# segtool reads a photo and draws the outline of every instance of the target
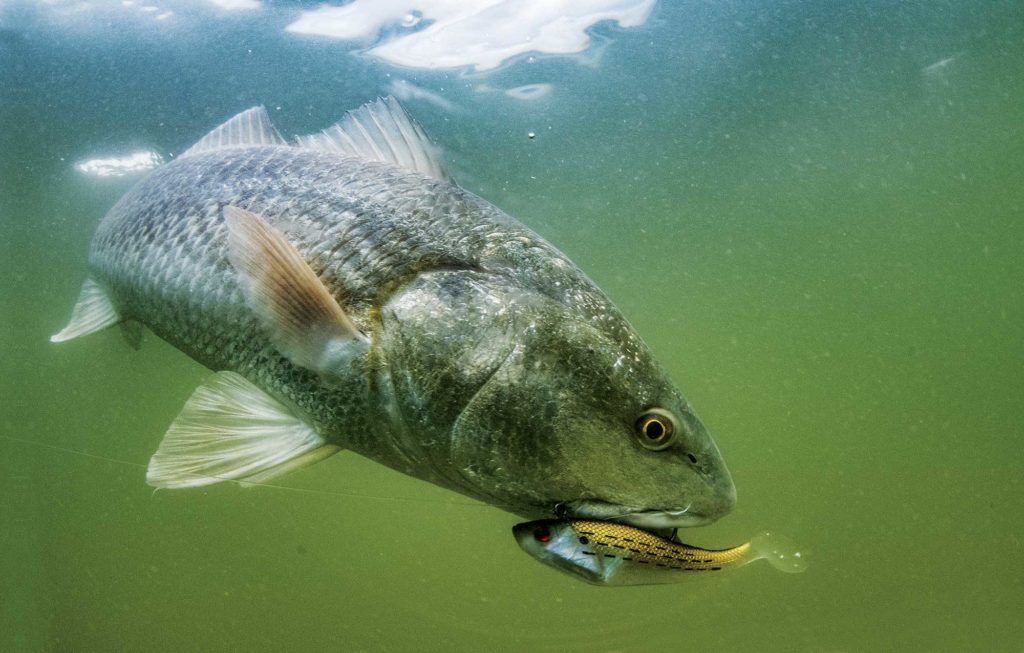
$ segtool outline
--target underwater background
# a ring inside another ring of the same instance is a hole
[[[402,61],[399,41],[445,18],[430,2],[378,3],[399,11],[350,34],[336,31],[315,3],[0,1],[0,651],[342,650],[347,651],[949,650],[1020,651],[1024,643],[1024,295],[1024,2],[598,1],[609,11],[580,19],[576,38],[481,58],[447,59],[406,45],[425,65]],[[57,347],[46,339],[65,324],[85,274],[89,241],[102,215],[142,174],[84,164],[149,151],[167,160],[240,110],[263,103],[285,136],[321,130],[367,100],[394,92],[442,149],[458,183],[514,215],[565,252],[610,295],[658,356],[714,435],[739,489],[736,511],[712,526],[682,531],[681,540],[705,547],[732,546],[767,528],[785,534],[809,556],[807,572],[785,576],[763,563],[670,586],[595,588],[538,564],[520,551],[509,530],[520,519],[346,453],[257,489],[228,484],[195,490],[155,492],[145,484],[145,464],[189,394],[210,373],[149,333],[134,352],[116,328]],[[496,34],[513,34],[531,2],[519,0],[493,15]],[[585,3],[558,3],[577,14]]]

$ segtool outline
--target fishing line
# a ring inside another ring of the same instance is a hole
[[[413,503],[429,503],[481,507],[489,507],[481,502],[424,498],[426,497],[392,497],[353,492],[325,490],[292,487],[268,483],[252,482],[224,477],[213,474],[203,475],[246,487],[263,487],[297,493],[349,497],[387,501]],[[147,464],[89,453],[62,446],[5,435],[0,435],[0,439],[61,452],[116,464],[144,469],[148,468]]]

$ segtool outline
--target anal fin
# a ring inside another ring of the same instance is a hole
[[[309,465],[340,451],[340,447],[324,440],[302,417],[237,373],[225,371],[218,373],[196,389],[168,430],[160,446],[149,462],[146,481],[154,487],[167,488],[197,487],[228,480],[261,482],[295,469]]]
[[[73,309],[70,321],[60,332],[50,337],[50,341],[55,343],[65,341],[101,330],[121,321],[121,317],[104,289],[90,277],[85,280],[76,303]]]

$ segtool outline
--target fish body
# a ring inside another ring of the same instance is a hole
[[[387,99],[361,107],[328,131],[286,143],[260,108],[242,112],[131,189],[102,220],[90,249],[90,272],[68,326],[51,340],[63,341],[115,324],[140,323],[216,373],[188,401],[149,463],[148,482],[159,487],[187,487],[227,480],[261,481],[347,449],[409,474],[533,519],[558,509],[569,514],[664,526],[708,523],[728,511],[736,500],[731,478],[711,437],[638,336],[602,292],[556,248],[497,208],[450,181],[429,141],[394,100]]]
[[[679,582],[698,572],[714,572],[738,567],[762,558],[767,559],[777,569],[788,572],[800,572],[806,568],[804,557],[784,539],[774,534],[766,532],[739,546],[718,550],[703,549],[659,536],[641,529],[614,522],[587,520],[540,520],[516,525],[512,532],[522,549],[541,562],[593,584],[602,585],[643,585]]]

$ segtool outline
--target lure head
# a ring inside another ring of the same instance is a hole
[[[624,562],[622,559],[597,555],[591,550],[585,537],[581,540],[581,535],[568,521],[552,520],[540,520],[514,525],[513,534],[520,547],[532,557],[545,564],[592,584],[601,585],[608,585]]]

